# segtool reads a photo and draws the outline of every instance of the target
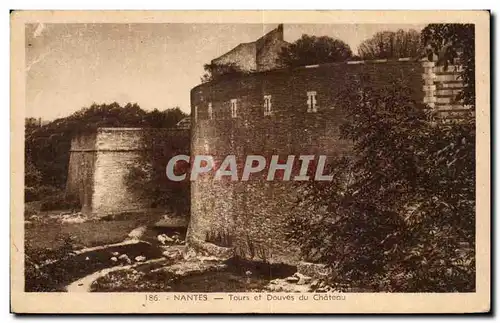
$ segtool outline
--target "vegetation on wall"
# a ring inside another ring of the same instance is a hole
[[[236,76],[241,75],[246,73],[237,65],[233,63],[221,64],[214,64],[205,64],[204,66],[205,74],[201,78],[201,83],[205,83],[217,80],[223,77]]]
[[[341,40],[325,36],[318,37],[304,34],[301,38],[289,45],[283,48],[278,57],[278,63],[284,67],[294,67],[310,65],[345,61],[352,57],[352,52],[349,46]]]
[[[376,33],[374,36],[362,42],[358,48],[358,55],[362,60],[379,59],[412,58],[417,57],[421,52],[421,40],[420,33],[415,30],[410,30],[406,31],[401,29],[395,32],[393,31],[384,31]]]

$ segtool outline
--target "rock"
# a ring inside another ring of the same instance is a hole
[[[127,256],[129,255],[123,254],[119,256],[118,259],[126,262],[129,264],[131,263],[131,261],[129,257]]]
[[[88,257],[85,258],[86,262],[87,261],[91,259]],[[115,257],[115,259],[116,259],[116,258]]]
[[[118,256],[121,254],[118,252],[112,252],[112,255],[114,256]]]
[[[289,278],[294,276],[290,276],[290,277],[283,279],[277,279],[270,281],[268,285],[265,286],[265,290],[271,292],[309,292],[311,288],[307,285],[299,285],[287,281],[285,280]]]
[[[311,288],[315,289],[315,288],[319,287],[320,283],[318,280],[314,280],[311,284]]]
[[[164,251],[163,250],[162,255],[165,257],[169,259],[173,259],[173,260],[177,259],[181,259],[183,258],[182,251],[175,249],[168,249]]]
[[[111,257],[110,260],[114,262],[117,262],[118,261],[117,257]]]
[[[214,256],[197,256],[196,258],[201,261],[203,262],[206,261],[219,261],[220,259]]]
[[[222,260],[232,258],[235,254],[234,248],[217,246],[215,244],[203,241],[194,237],[189,239],[188,244],[194,248],[196,252],[200,252],[205,254],[212,255]]]
[[[248,270],[245,272],[246,277],[247,276],[251,276],[252,274],[252,272]]]
[[[298,280],[297,284],[299,285],[303,285],[311,283],[312,279],[312,277],[307,276],[297,272],[293,275],[298,278]]]
[[[183,258],[186,260],[188,260],[196,257],[196,253],[194,249],[190,248],[183,254]]]
[[[139,239],[143,236],[147,229],[147,227],[145,226],[141,226],[137,228],[136,228],[129,233],[128,236],[129,238],[134,239]]]
[[[164,234],[161,234],[157,236],[157,239],[160,243],[165,244],[167,242],[174,242],[174,239],[170,238],[168,235]]]
[[[135,259],[135,261],[140,262],[145,261],[146,259],[146,257],[142,256],[136,256]]]
[[[188,226],[189,218],[186,216],[179,216],[173,217],[175,216],[164,215],[162,219],[158,221],[155,225],[156,227],[173,228],[187,228]]]
[[[321,279],[332,274],[332,272],[326,265],[322,264],[313,263],[307,262],[300,262],[297,266],[297,272],[303,275],[311,277],[315,279]]]
[[[299,278],[295,276],[292,276],[285,278],[285,281],[291,283],[297,283],[299,282]]]
[[[196,260],[189,260],[187,261],[182,261],[169,266],[158,269],[152,270],[152,272],[165,271],[173,274],[176,276],[186,276],[194,274],[198,274],[211,271],[216,271],[221,270],[227,267],[227,265],[223,263],[219,262],[203,262]]]

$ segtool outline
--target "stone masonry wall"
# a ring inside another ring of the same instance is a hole
[[[338,95],[349,82],[363,82],[361,75],[368,74],[373,87],[383,87],[395,80],[405,81],[412,88],[416,100],[423,101],[424,97],[422,75],[424,70],[420,62],[402,61],[379,61],[370,63],[343,63],[312,66],[290,70],[277,70],[203,84],[191,90],[191,101],[193,113],[191,151],[193,155],[201,154],[212,155],[219,163],[227,154],[235,154],[240,162],[248,155],[280,156],[305,154],[335,156],[349,153],[350,143],[339,139],[338,127],[343,121],[344,112],[340,109],[337,101]],[[268,171],[262,171],[259,176],[252,175],[248,182],[215,181],[208,175],[191,184],[191,219],[188,237],[205,240],[211,236],[224,235],[240,256],[250,259],[274,262],[296,263],[298,259],[297,249],[289,244],[285,237],[287,216],[294,213],[303,216],[313,216],[316,210],[301,209],[296,203],[300,188],[297,182],[275,181],[271,182],[263,180]],[[307,92],[316,91],[317,112],[307,112],[308,102]],[[271,95],[272,115],[264,115],[264,96]],[[237,116],[232,119],[230,104],[233,99],[237,99]],[[207,107],[212,107],[212,115]]]
[[[243,71],[247,72],[264,71],[274,69],[278,66],[276,60],[280,51],[283,47],[288,45],[288,43],[284,41],[283,25],[279,25],[277,28],[269,32],[254,42],[240,44],[231,50],[219,57],[212,60],[211,63],[220,65],[233,63]]]
[[[127,128],[99,128],[96,133],[91,136],[82,136],[75,138],[72,142],[67,189],[73,192],[80,192],[82,204],[82,212],[99,217],[115,213],[140,210],[151,207],[151,201],[141,193],[142,187],[133,187],[127,184],[127,177],[132,167],[139,166],[145,161],[140,157],[144,155],[146,134],[154,130],[153,136],[160,145],[172,146],[179,153],[189,154],[189,148],[185,143],[190,130],[157,129]],[[177,147],[176,139],[182,143],[183,147]]]
[[[254,71],[257,69],[256,60],[256,46],[255,42],[251,43],[247,43],[241,44],[236,47],[235,48],[216,59],[212,60],[212,64],[222,65],[231,63],[236,65],[244,71]]]
[[[425,84],[424,87],[425,95],[424,102],[430,107],[436,110],[438,115],[449,119],[459,117],[466,111],[470,109],[457,100],[458,93],[460,93],[464,86],[463,82],[460,77],[460,74],[463,70],[461,66],[451,65],[445,69],[444,66],[438,66],[433,62],[423,62],[424,70],[423,79]]]
[[[96,133],[89,135],[83,135],[72,139],[68,171],[66,190],[69,194],[74,195],[79,197],[82,207],[82,212],[89,213],[92,208],[92,197],[94,189],[94,183],[93,181],[96,155],[95,150]]]

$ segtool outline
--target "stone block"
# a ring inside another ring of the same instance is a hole
[[[299,262],[297,265],[297,272],[300,274],[317,279],[324,278],[330,275],[331,273],[331,269],[327,268],[328,267],[324,264],[313,263],[307,262]]]

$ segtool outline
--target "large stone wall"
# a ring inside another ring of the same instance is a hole
[[[177,153],[189,154],[188,140],[190,134],[189,130],[171,129],[114,128],[98,128],[95,134],[80,136],[73,139],[70,156],[69,173],[67,187],[68,192],[79,195],[82,206],[82,212],[100,217],[110,214],[151,208],[151,200],[144,196],[142,187],[134,187],[126,181],[132,167],[141,166],[145,161],[141,158],[146,148],[145,141],[154,138],[157,145],[163,145],[171,148]],[[160,171],[164,173],[164,168]]]
[[[92,209],[92,197],[94,189],[94,180],[93,182],[96,157],[95,149],[96,133],[88,135],[82,135],[72,139],[70,156],[68,170],[67,186],[66,189],[68,193],[79,197],[82,207],[82,211],[86,214],[90,213]]]
[[[92,202],[92,209],[95,214],[107,214],[119,212],[136,210],[149,207],[149,202],[147,199],[141,198],[139,193],[134,188],[127,185],[126,179],[129,172],[132,167],[140,163],[141,151],[144,147],[141,147],[142,129],[128,128],[100,128],[98,132],[96,143],[96,158],[94,176],[94,183],[95,187]]]
[[[296,155],[303,154],[337,156],[350,152],[350,143],[339,139],[338,127],[345,119],[337,101],[339,94],[348,83],[365,81],[360,75],[368,75],[372,87],[384,87],[396,80],[404,80],[412,88],[415,100],[423,101],[424,96],[422,75],[424,71],[421,62],[405,61],[377,61],[368,63],[363,62],[331,64],[286,70],[277,70],[203,84],[191,90],[192,117],[192,137],[191,150],[193,155],[212,155],[219,161],[229,154],[235,154],[240,162],[248,155]],[[295,263],[298,259],[298,252],[285,238],[287,216],[294,214],[302,216],[312,216],[319,210],[301,209],[296,202],[301,187],[296,182],[276,181],[270,182],[263,179],[267,172],[263,171],[260,176],[253,176],[246,182],[217,181],[208,176],[192,183],[191,192],[192,199],[189,237],[200,240],[219,235],[226,236],[239,255],[246,258],[278,262]],[[317,112],[307,112],[309,91],[316,91]],[[264,98],[271,94],[272,115],[264,115]],[[230,104],[232,99],[237,99],[237,117],[232,119]],[[209,105],[213,111],[210,116]]]

